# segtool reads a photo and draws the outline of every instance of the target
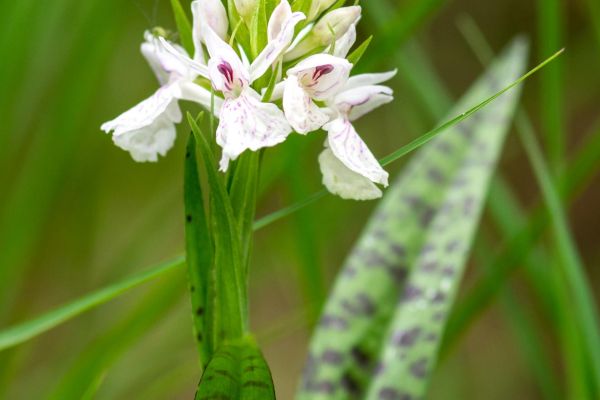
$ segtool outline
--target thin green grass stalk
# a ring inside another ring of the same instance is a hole
[[[595,38],[600,49],[600,3],[595,0],[586,0],[586,4],[589,12],[587,13],[592,23],[592,27],[594,31]]]
[[[540,339],[541,329],[534,324],[531,312],[527,312],[524,306],[510,285],[506,285],[502,290],[499,296],[503,311],[523,354],[538,384],[538,388],[542,394],[544,399],[559,400],[562,392],[560,387],[558,378],[552,368],[552,362],[545,347]],[[475,260],[480,265],[486,265],[490,254],[494,253],[489,244],[492,240],[487,236],[484,241],[480,235],[479,241],[473,252]],[[490,197],[497,193],[490,192]],[[510,220],[515,217],[507,216]]]
[[[600,354],[600,326],[598,322],[598,316],[593,297],[584,277],[584,268],[579,257],[567,226],[566,218],[562,208],[558,185],[554,183],[535,140],[535,136],[531,122],[523,111],[517,114],[517,124],[521,140],[529,157],[542,190],[543,196],[550,213],[559,261],[558,266],[567,282],[571,292],[577,293],[573,300],[564,293],[570,290],[566,288],[558,290],[562,295],[559,303],[563,314],[572,308],[571,303],[578,309],[582,308],[578,321],[584,331],[584,340],[587,347],[583,349],[579,349],[577,344],[574,349],[565,344],[564,352],[567,357],[578,350],[584,350],[586,354],[591,351],[592,366],[594,370],[594,380],[593,384],[597,389],[600,376],[600,359],[596,359]],[[573,393],[579,395],[583,393],[579,381],[584,373],[585,365],[573,365],[580,359],[569,363],[571,368],[576,371],[570,375],[571,388],[573,387]],[[485,57],[491,53],[481,34],[479,34],[479,55],[485,63]],[[568,342],[572,342],[572,336],[577,334],[577,331],[562,333]],[[561,279],[556,280],[560,283]]]
[[[563,61],[559,61],[543,71],[540,76],[540,85],[539,100],[544,137],[550,166],[556,177],[564,166],[566,154],[566,141],[564,108],[564,75]],[[563,40],[563,2],[559,0],[537,0],[538,30],[539,55],[542,59],[564,45]]]
[[[13,327],[0,332],[0,351],[17,345],[27,341],[83,313],[101,305],[142,284],[153,280],[169,272],[182,267],[185,263],[184,257],[179,257],[171,261],[163,263],[156,267],[140,273],[136,274],[129,278],[86,295],[75,301],[53,310],[25,323]]]
[[[517,116],[517,122],[521,127],[519,131],[522,142],[530,160],[540,186],[551,217],[552,234],[556,245],[563,277],[568,283],[575,307],[571,312],[578,317],[577,322],[583,336],[585,344],[585,350],[589,355],[593,370],[594,383],[596,388],[600,387],[600,327],[597,307],[586,277],[585,270],[568,227],[567,219],[561,204],[561,199],[557,187],[554,183],[537,142],[531,126],[523,115]]]

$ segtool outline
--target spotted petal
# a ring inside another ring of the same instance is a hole
[[[290,5],[287,0],[282,0],[273,12],[269,21],[268,28],[268,44],[253,62],[250,68],[251,81],[258,79],[268,70],[291,44],[294,37],[295,28],[298,23],[306,18],[304,14],[300,12],[293,12]]]
[[[345,91],[336,96],[335,101],[335,105],[343,114],[347,115],[351,122],[359,118],[377,108],[392,101],[393,101],[393,90],[385,86],[372,85],[374,86],[364,86]]]
[[[305,134],[314,131],[322,127],[329,119],[328,115],[321,111],[317,105],[312,100],[309,95],[299,83],[297,77],[292,75],[285,80],[285,90],[283,100],[283,106],[286,118],[297,133]]]
[[[381,73],[361,74],[350,77],[346,86],[343,90],[348,90],[363,86],[376,85],[389,80],[393,78],[397,74],[397,70]]]
[[[382,197],[382,192],[373,182],[361,175],[349,169],[335,156],[331,150],[327,148],[323,151],[319,157],[320,168],[323,175],[323,184],[330,192],[344,199],[351,200],[362,200],[360,201],[373,200]]]
[[[357,133],[353,126],[348,119],[342,117],[334,120],[323,127],[328,133],[328,146],[336,157],[350,170],[374,182],[388,187],[388,173],[384,170]]]
[[[263,148],[274,146],[283,142],[292,131],[292,130],[283,113],[274,103],[262,103],[257,93],[250,88],[246,88],[237,98],[226,98],[222,105],[219,125],[217,131],[217,143],[223,148],[223,157],[221,161],[221,171],[227,171],[230,160],[235,160],[246,150],[256,151]]]
[[[318,54],[309,57],[296,65],[288,71],[288,76],[296,76],[301,84],[313,99],[318,100],[327,100],[333,97],[345,86],[352,68],[352,64],[345,59],[326,54]]]
[[[113,120],[105,123],[100,128],[108,133],[112,131],[117,136],[125,132],[134,131],[149,126],[162,116],[167,116],[167,118],[173,122],[181,122],[181,114],[177,102],[175,86],[171,85],[161,88],[151,96],[134,107]]]
[[[128,151],[136,162],[154,162],[158,161],[158,155],[165,156],[173,146],[176,136],[176,130],[175,125],[171,119],[166,116],[161,116],[151,124],[145,127],[136,130],[124,132],[119,135],[113,135],[113,141],[116,145],[124,150]]]

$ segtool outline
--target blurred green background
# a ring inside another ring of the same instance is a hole
[[[52,0],[1,0],[0,5],[0,315],[0,328],[27,319],[183,251],[182,157],[187,129],[181,125],[176,148],[157,164],[136,164],[98,127],[146,97],[156,89],[155,78],[138,51],[144,31],[158,25],[175,30],[168,0]],[[400,1],[366,0],[360,36],[376,35],[362,66],[382,70],[399,68],[400,74],[391,84],[396,91],[396,101],[358,122],[357,127],[377,156],[383,156],[432,128],[456,99],[483,70],[457,26],[466,15],[472,17],[497,51],[519,32],[529,35],[533,48],[530,66],[566,46],[562,60],[526,83],[524,103],[542,137],[565,138],[546,144],[550,158],[558,168],[600,129],[600,6],[595,0],[541,1],[404,0]],[[199,379],[184,272],[182,268],[15,349],[0,353],[0,399],[68,398],[69,384],[93,379],[99,399],[190,399]],[[330,197],[258,233],[251,276],[252,324],[272,369],[279,398],[291,399],[304,362],[308,336],[320,302],[375,204],[347,202]],[[506,303],[495,302],[441,361],[430,394],[430,399],[533,399],[541,397],[520,339],[506,317]],[[317,159],[324,137],[320,132],[305,138],[296,137],[266,154],[259,215],[265,215],[321,188]],[[570,208],[570,222],[596,294],[599,287],[600,241],[600,179],[594,172],[600,160],[592,155],[585,181]],[[512,134],[504,153],[501,171],[526,209],[535,206],[540,193],[519,143]],[[552,336],[544,334],[546,325],[524,277],[517,271],[510,280],[514,303],[537,328],[538,340],[549,350],[559,377],[563,369]],[[495,226],[486,217],[478,235],[495,244],[481,260],[490,259],[505,243]],[[486,266],[471,262],[464,286],[468,288]],[[395,13],[385,13],[369,2],[388,3]],[[402,168],[402,161],[389,169],[393,176]],[[543,239],[535,251],[548,250]]]

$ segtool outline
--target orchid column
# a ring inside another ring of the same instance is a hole
[[[193,24],[189,22],[178,0],[173,0],[182,46],[173,43],[168,33],[161,29],[146,33],[142,51],[162,85],[154,95],[101,128],[112,133],[115,144],[131,153],[136,162],[156,161],[174,145],[176,135],[175,124],[183,120],[179,100],[191,101],[201,105],[208,115],[186,116],[192,132],[187,145],[185,171],[186,246],[195,333],[201,366],[204,371],[197,398],[222,398],[267,399],[275,397],[268,367],[249,332],[247,287],[256,199],[262,152],[283,142],[292,133],[304,135],[322,130],[327,131],[324,150],[319,159],[324,185],[330,192],[346,199],[367,200],[382,197],[380,186],[387,186],[388,176],[352,125],[353,121],[371,110],[392,100],[392,90],[380,84],[391,78],[395,73],[351,75],[353,67],[367,48],[368,42],[350,52],[356,40],[356,26],[362,13],[359,6],[342,7],[344,2],[328,0],[298,0],[291,6],[287,0],[229,0],[227,9],[220,0],[197,0],[192,3]]]

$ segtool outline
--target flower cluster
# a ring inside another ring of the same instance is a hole
[[[325,148],[319,158],[324,184],[331,192],[347,199],[366,200],[381,197],[382,193],[377,185],[388,186],[388,176],[356,131],[351,122],[380,106],[393,100],[393,90],[380,84],[393,77],[395,72],[351,76],[353,65],[346,59],[356,40],[356,26],[361,16],[360,6],[337,7],[338,2],[331,0],[313,0],[307,10],[294,12],[287,0],[281,0],[271,13],[266,30],[266,44],[257,49],[236,38],[242,24],[251,33],[260,0],[234,0],[228,13],[220,0],[196,0],[192,3],[194,55],[190,55],[180,46],[166,39],[163,35],[147,32],[141,50],[159,80],[161,88],[149,98],[102,127],[107,133],[113,132],[114,143],[131,154],[137,162],[157,161],[159,155],[164,156],[173,145],[176,135],[175,125],[183,119],[178,100],[194,101],[214,113],[219,122],[215,140],[222,150],[221,171],[227,171],[229,164],[246,151],[256,151],[282,143],[293,131],[303,135],[322,129],[327,132]],[[230,27],[229,18],[239,21]]]

